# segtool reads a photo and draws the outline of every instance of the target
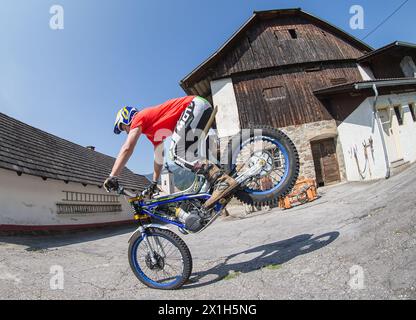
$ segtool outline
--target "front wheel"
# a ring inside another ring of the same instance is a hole
[[[189,249],[183,240],[177,235],[169,230],[154,228],[148,228],[145,235],[138,233],[130,242],[128,255],[130,266],[136,276],[142,283],[151,288],[163,290],[174,290],[180,288],[190,277],[192,270],[192,258]]]
[[[238,136],[233,138],[232,147],[229,146],[229,174],[236,178],[250,168],[253,158],[257,157],[265,160],[266,164],[260,173],[244,182],[236,192],[234,196],[242,202],[246,204],[258,206],[273,205],[277,204],[278,200],[288,194],[293,188],[298,178],[299,172],[299,158],[298,153],[294,144],[288,136],[281,131],[271,127],[261,126],[243,130]]]

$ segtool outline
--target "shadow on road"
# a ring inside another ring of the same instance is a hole
[[[80,231],[75,231],[64,233],[59,233],[47,235],[32,235],[10,236],[0,236],[0,243],[9,243],[26,246],[26,251],[34,251],[65,246],[80,243],[88,242],[133,232],[138,227],[134,225],[123,225],[125,226],[109,227],[94,230]]]
[[[267,267],[274,269],[278,269],[283,264],[298,256],[310,253],[320,249],[328,245],[334,241],[340,236],[339,232],[332,232],[313,237],[315,236],[308,234],[300,235],[289,239],[260,246],[241,252],[233,254],[227,257],[225,261],[205,271],[193,273],[188,284],[183,289],[190,289],[210,285],[221,280],[225,280],[233,275],[238,275],[238,273],[247,273]],[[241,261],[245,255],[252,255],[256,255],[255,259]],[[239,260],[242,262],[232,262],[232,260]],[[205,280],[204,278],[210,278]]]

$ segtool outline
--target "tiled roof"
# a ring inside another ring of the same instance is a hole
[[[70,182],[101,186],[110,173],[112,167],[115,161],[114,158],[60,138],[19,121],[0,112],[0,168],[11,170],[20,173]],[[129,189],[136,190],[142,190],[148,184],[148,180],[144,176],[138,175],[125,168],[120,177],[120,181],[121,185]]]

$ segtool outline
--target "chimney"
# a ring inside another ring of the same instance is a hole
[[[86,148],[90,150],[95,151],[95,146],[87,146]]]

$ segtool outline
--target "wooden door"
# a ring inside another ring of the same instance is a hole
[[[335,141],[336,140],[332,139],[319,140],[321,141],[312,142],[311,146],[315,167],[316,177],[318,186],[321,186],[341,181],[340,177],[339,166],[337,158]]]
[[[318,143],[312,143],[311,145],[314,163],[316,176],[316,181],[318,186],[322,186],[325,185],[323,177],[321,163],[321,159],[320,144]]]

